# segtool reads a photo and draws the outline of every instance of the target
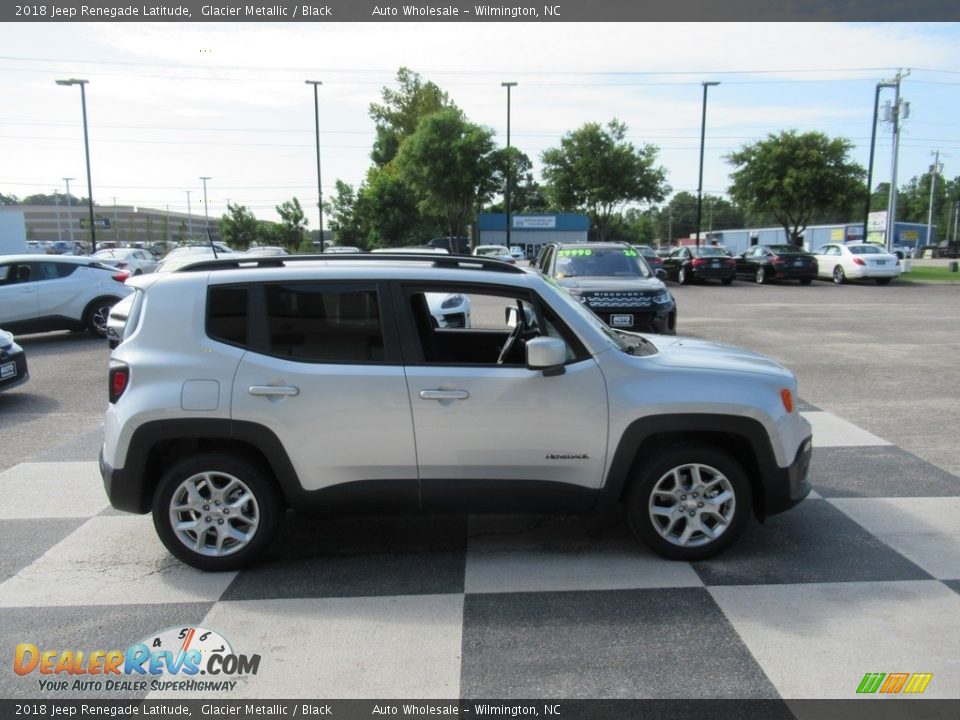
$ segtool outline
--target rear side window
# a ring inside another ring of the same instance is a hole
[[[263,287],[266,312],[267,354],[304,362],[361,363],[384,361],[384,345],[377,292],[373,288],[343,287],[305,283],[268,284]]]

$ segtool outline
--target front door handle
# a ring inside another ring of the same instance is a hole
[[[423,399],[428,400],[461,400],[469,398],[469,392],[465,390],[453,390],[431,389],[420,390],[419,396]]]
[[[299,388],[292,386],[270,386],[257,385],[250,386],[248,391],[250,395],[271,397],[276,396],[296,396],[300,393]]]

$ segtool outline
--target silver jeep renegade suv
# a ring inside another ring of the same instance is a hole
[[[112,354],[101,470],[109,500],[118,510],[151,514],[165,547],[184,562],[209,571],[243,567],[270,546],[286,507],[306,513],[400,510],[492,512],[610,512],[622,508],[635,535],[663,557],[688,560],[707,558],[731,546],[749,521],[789,509],[807,495],[812,428],[797,411],[796,378],[776,362],[743,349],[688,338],[647,336],[609,328],[556,284],[533,271],[482,258],[400,255],[338,256],[211,260],[168,274],[133,279],[136,294],[120,345]],[[471,300],[471,327],[441,328],[429,312],[428,293],[462,293]]]

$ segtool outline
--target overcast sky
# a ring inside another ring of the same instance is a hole
[[[902,129],[898,184],[926,172],[939,148],[947,177],[960,176],[960,26],[953,24],[700,24],[601,23],[583,24],[488,23],[220,24],[102,22],[94,24],[0,24],[0,192],[20,196],[63,189],[66,176],[75,195],[87,195],[79,88],[56,86],[56,78],[86,78],[94,199],[100,204],[138,205],[186,212],[188,189],[194,213],[203,213],[201,176],[208,175],[209,214],[222,215],[227,201],[248,205],[262,219],[276,219],[274,206],[296,195],[307,209],[311,229],[317,225],[313,90],[304,80],[320,80],[320,134],[324,195],[331,195],[337,178],[357,186],[365,177],[374,132],[367,108],[394,79],[399,66],[406,66],[442,87],[473,122],[492,127],[501,146],[506,141],[506,80],[519,82],[512,92],[511,141],[539,166],[539,154],[585,122],[625,121],[634,144],[655,144],[673,190],[696,192],[703,80],[721,81],[709,90],[703,191],[723,195],[730,184],[724,154],[782,129],[817,130],[854,141],[856,161],[867,165],[875,83],[892,78],[899,67],[913,69],[901,86],[912,112]],[[891,126],[879,124],[874,183],[890,180]],[[881,101],[892,99],[893,90],[884,90]]]

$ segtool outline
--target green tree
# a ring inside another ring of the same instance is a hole
[[[228,203],[227,211],[219,220],[219,232],[225,243],[237,249],[246,250],[257,241],[259,225],[257,220],[247,207],[243,205]]]
[[[352,186],[338,179],[335,184],[336,192],[333,198],[325,204],[325,213],[329,220],[329,227],[339,245],[364,246],[365,244],[358,214],[358,195]]]
[[[7,205],[14,205],[19,204],[19,201],[15,195],[6,195],[0,192],[0,206]]]
[[[494,147],[492,130],[470,123],[459,109],[448,108],[424,117],[413,134],[407,138],[401,146],[396,160],[401,177],[419,196],[418,206],[423,213],[444,218],[449,235],[463,235],[467,224],[482,193],[491,187],[490,179],[494,171],[492,157]]]
[[[277,230],[278,244],[293,252],[298,252],[304,240],[308,223],[301,204],[295,196],[292,200],[287,201],[275,207],[282,220]]]
[[[638,148],[626,140],[627,125],[614,119],[605,126],[595,123],[588,123],[562,137],[560,147],[547,149],[541,156],[544,167],[543,173],[547,183],[547,194],[558,209],[587,211],[600,241],[605,239],[609,223],[616,212],[628,202],[644,203],[662,200],[668,191],[663,167],[655,167],[657,148],[649,144]]]
[[[844,138],[831,138],[820,132],[799,133],[791,129],[747,145],[727,156],[726,160],[737,168],[731,175],[733,182],[730,188],[730,196],[752,216],[767,215],[783,227],[791,242],[798,245],[804,229],[814,221],[846,221],[862,204],[864,169],[849,158],[852,142]]]
[[[398,152],[403,140],[415,132],[422,118],[444,109],[455,108],[448,95],[432,82],[424,82],[420,75],[405,67],[401,67],[397,74],[398,89],[384,88],[381,93],[382,103],[372,103],[369,107],[369,116],[375,121],[376,136],[371,153],[371,157],[376,165],[381,167],[392,161]]]
[[[371,167],[366,182],[358,194],[356,215],[366,248],[393,247],[415,244],[422,244],[441,230],[442,224],[436,219],[423,214],[420,209],[418,194],[400,177],[396,168],[392,164],[382,168]]]

